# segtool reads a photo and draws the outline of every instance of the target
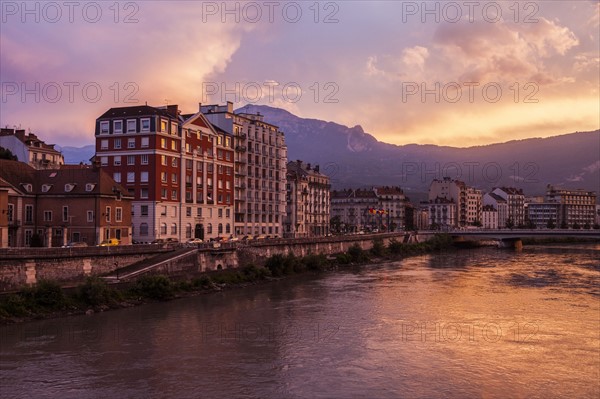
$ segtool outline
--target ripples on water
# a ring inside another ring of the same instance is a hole
[[[43,321],[0,328],[0,398],[120,398],[124,397],[229,398],[322,398],[471,397],[499,398],[514,397],[599,397],[600,364],[600,245],[570,245],[546,247],[526,247],[522,252],[488,249],[409,258],[395,263],[363,267],[317,277],[311,276],[256,287],[82,317]]]

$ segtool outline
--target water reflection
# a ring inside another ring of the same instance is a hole
[[[600,394],[600,322],[598,246],[564,246],[560,247],[527,247],[521,252],[489,249],[410,258],[397,262],[261,286],[82,317],[50,320],[0,328],[0,396],[13,398],[160,397],[196,398],[231,397],[303,398],[308,397],[595,397]]]

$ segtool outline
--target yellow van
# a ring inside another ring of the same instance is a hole
[[[117,246],[121,243],[120,242],[118,239],[114,238],[111,238],[109,239],[103,240],[100,244],[100,246]]]

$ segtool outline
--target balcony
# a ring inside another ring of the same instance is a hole
[[[243,153],[247,151],[247,148],[244,146],[236,146],[235,149],[235,151]]]

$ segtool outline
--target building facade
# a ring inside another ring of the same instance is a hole
[[[492,193],[485,193],[483,196],[483,206],[491,206],[497,210],[498,216],[498,228],[506,228],[506,223],[509,217],[508,214],[508,205],[505,199],[496,194]]]
[[[456,204],[453,199],[449,199],[441,197],[438,197],[429,201],[428,208],[428,224],[430,229],[447,231],[455,227],[457,224],[458,213]]]
[[[235,154],[234,207],[234,222],[235,234],[239,236],[252,235],[261,235],[282,236],[284,219],[286,212],[286,179],[287,151],[284,134],[278,127],[264,120],[264,116],[259,113],[234,113],[232,103],[228,102],[224,105],[200,105],[200,110],[210,122],[232,136],[234,141]]]
[[[548,184],[546,195],[546,202],[558,205],[557,225],[560,227],[570,227],[577,226],[582,227],[595,225],[596,200],[596,193],[579,189],[575,190],[563,189],[558,189]]]
[[[36,170],[23,163],[15,161],[0,160],[0,202],[5,203],[6,226],[3,230],[1,242],[3,246],[17,247],[32,246],[37,238],[39,245],[49,247],[62,246],[72,241],[98,245],[103,239],[116,238],[123,244],[131,244],[131,200],[125,188],[114,181],[109,175],[97,168],[90,166],[69,165],[53,170]],[[0,218],[0,225],[5,223]]]
[[[481,224],[482,213],[482,192],[472,187],[467,186],[464,182],[446,177],[442,179],[434,179],[431,183],[429,189],[429,202],[434,203],[439,199],[451,200],[456,204],[457,214],[455,223],[455,227],[477,226]]]
[[[163,107],[142,106],[111,108],[96,120],[96,152],[95,161],[117,181],[125,187],[133,198],[132,211],[132,223],[133,239],[137,242],[151,242],[155,240],[171,238],[183,241],[193,238],[208,239],[233,234],[234,172],[234,139],[230,134],[213,126],[201,113],[182,115],[176,104]]]
[[[287,175],[286,194],[287,200],[286,215],[284,219],[284,237],[310,237],[323,236],[329,234],[330,214],[330,178],[320,172],[319,164],[313,167],[307,163],[298,160],[287,163]]]
[[[18,161],[23,162],[36,169],[55,169],[64,164],[64,158],[62,154],[54,148],[54,144],[47,144],[32,133],[25,133],[26,130],[2,128],[0,131],[0,146],[9,150],[17,157]]]
[[[509,226],[517,227],[525,225],[525,208],[524,201],[525,197],[522,190],[512,187],[496,187],[491,192],[506,201],[508,214],[504,226],[511,227]]]
[[[498,224],[498,210],[491,205],[484,205],[482,209],[482,227],[485,229],[498,229],[499,225]]]

